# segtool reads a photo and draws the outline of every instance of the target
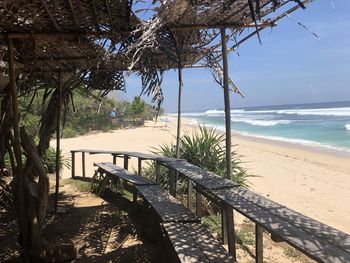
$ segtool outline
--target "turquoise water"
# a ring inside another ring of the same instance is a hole
[[[232,109],[232,128],[233,132],[241,133],[241,134],[295,143],[345,151],[350,153],[350,102],[334,102],[330,103],[321,103],[273,106],[255,107],[240,109]],[[200,112],[190,112],[182,114],[193,123],[199,123],[217,127],[224,130],[225,125],[224,114],[224,110],[208,110]]]

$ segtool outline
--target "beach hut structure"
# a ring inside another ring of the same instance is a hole
[[[178,137],[180,137],[181,109],[182,69],[200,66],[209,68],[215,80],[224,88],[226,123],[227,174],[229,179],[232,174],[231,159],[230,110],[229,91],[240,92],[228,75],[227,42],[235,48],[255,35],[260,42],[259,31],[275,26],[276,22],[299,8],[303,8],[312,0],[214,0],[210,1],[202,0],[168,0],[151,1],[153,16],[149,19],[139,18],[131,0],[111,0],[107,1],[95,0],[61,0],[57,1],[37,0],[6,0],[0,2],[0,160],[4,157],[6,151],[11,157],[18,221],[25,260],[45,259],[52,251],[42,239],[42,229],[45,219],[49,190],[48,179],[41,159],[49,145],[52,134],[56,132],[57,146],[57,154],[59,149],[61,114],[70,99],[72,90],[80,83],[88,90],[100,90],[102,96],[113,90],[125,90],[125,72],[130,71],[139,73],[142,81],[142,93],[152,96],[155,103],[159,106],[163,99],[161,84],[164,70],[177,69],[179,78],[179,102]],[[38,145],[27,133],[24,127],[19,126],[18,96],[36,89],[43,83],[54,87],[48,97],[41,122]],[[224,214],[224,242],[228,243],[230,252],[235,256],[232,208],[227,208]],[[260,244],[257,251],[256,262],[262,262],[262,240],[261,229],[257,227],[257,244]],[[26,163],[22,162],[22,151],[27,155]],[[55,247],[54,250],[63,251],[63,247]],[[281,10],[279,14],[273,12]]]

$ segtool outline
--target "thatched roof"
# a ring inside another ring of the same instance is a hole
[[[221,44],[217,38],[220,27],[230,28],[228,38],[239,43],[258,33],[261,29],[272,26],[278,19],[311,1],[287,0],[210,0],[165,0],[153,1],[148,5],[154,16],[149,20],[136,16],[140,13],[133,7],[130,0],[17,0],[5,0],[0,2],[0,92],[8,84],[7,69],[6,38],[12,38],[17,52],[17,73],[21,72],[34,78],[46,81],[54,80],[57,72],[68,74],[85,74],[92,85],[93,75],[105,78],[108,71],[116,89],[122,89],[125,81],[121,76],[123,71],[134,70],[139,71],[146,78],[161,78],[156,72],[171,68],[190,67],[199,63],[212,68],[218,73],[217,65],[221,54],[213,51]],[[287,13],[274,14],[279,8]],[[118,84],[115,80],[115,75],[122,82]],[[247,28],[254,30],[245,34]],[[159,85],[151,80],[150,85]],[[106,88],[106,84],[95,88]],[[101,84],[101,80],[95,83]]]

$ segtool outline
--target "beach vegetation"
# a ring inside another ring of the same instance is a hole
[[[218,132],[216,128],[199,125],[197,129],[195,129],[191,132],[186,131],[180,140],[180,154],[179,158],[187,160],[188,162],[208,171],[212,172],[222,177],[226,177],[226,159],[225,134]],[[237,154],[234,146],[231,155],[232,153],[232,165],[233,171],[231,180],[237,183],[241,186],[247,187],[248,183],[247,180],[249,176],[245,168],[242,167],[241,156]],[[172,143],[170,144],[163,144],[157,148],[153,148],[152,152],[158,155],[176,158],[176,145]],[[155,180],[155,166],[152,162],[146,169],[145,167],[144,174]],[[161,183],[166,186],[167,182],[167,169],[161,166],[160,177]],[[179,184],[180,185],[179,190],[181,190],[181,185],[186,185],[180,181]]]

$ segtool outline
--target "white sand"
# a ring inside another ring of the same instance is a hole
[[[350,164],[349,157],[341,156],[291,144],[234,135],[233,143],[238,145],[238,152],[244,155],[244,166],[248,168],[248,172],[257,176],[249,179],[253,190],[281,204],[345,232],[350,233]],[[61,144],[64,153],[70,156],[69,151],[75,149],[90,149],[119,150],[148,152],[158,145],[175,141],[176,123],[172,122],[165,128],[161,128],[159,122],[156,128],[152,122],[143,127],[119,130],[107,133],[97,133],[70,139],[62,139]],[[112,161],[111,155],[86,155],[87,170],[87,176],[92,176],[94,170],[92,163],[96,161]],[[76,174],[81,176],[81,159],[79,153],[76,159]],[[65,169],[63,173],[64,178],[70,177],[70,170]],[[131,160],[131,166],[136,167],[136,160]],[[119,164],[123,163],[119,159]]]

